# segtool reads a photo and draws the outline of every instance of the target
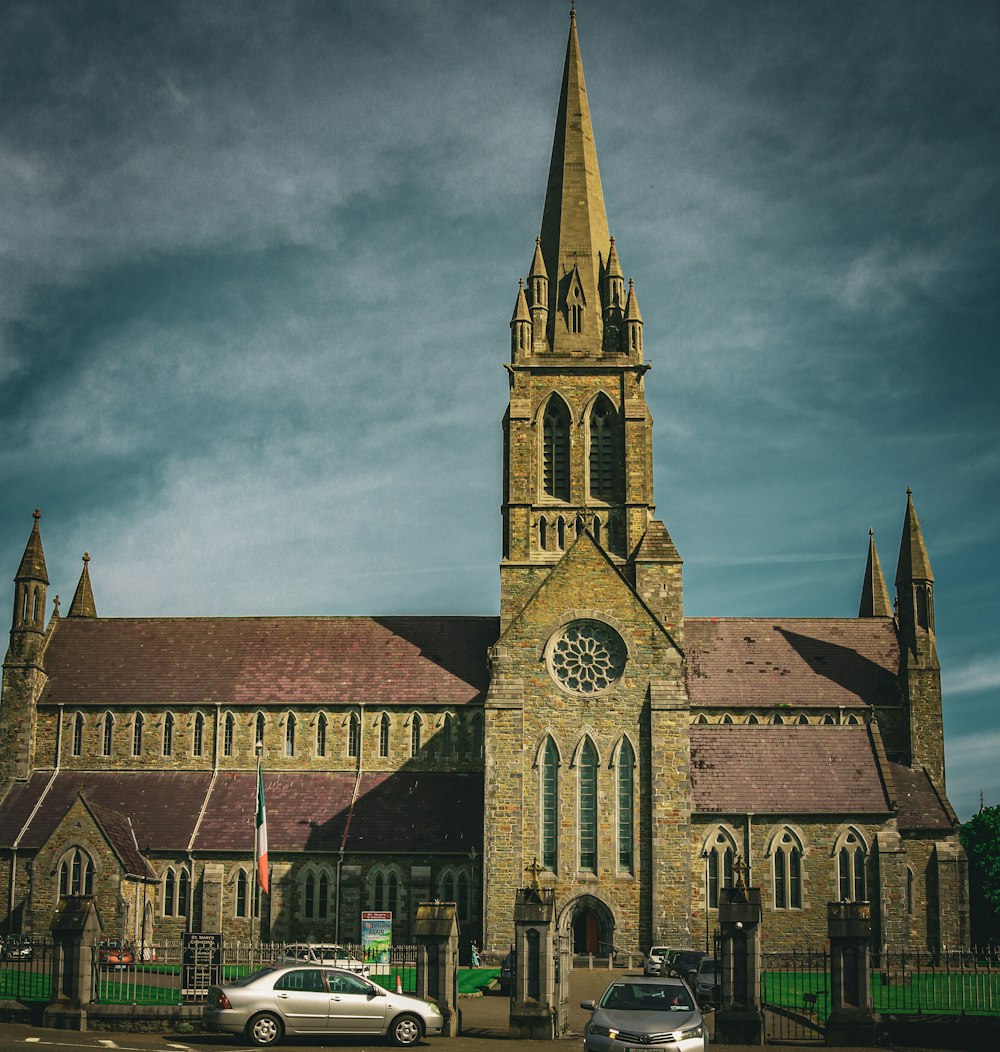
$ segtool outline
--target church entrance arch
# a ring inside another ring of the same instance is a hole
[[[615,920],[609,905],[593,895],[583,895],[569,901],[562,910],[558,923],[560,934],[568,934],[574,955],[586,955],[605,956],[613,952],[614,945]]]

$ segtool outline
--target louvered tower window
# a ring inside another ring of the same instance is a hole
[[[615,498],[615,425],[616,413],[609,400],[603,396],[598,399],[591,412],[589,433],[590,445],[589,455],[590,493],[592,497],[611,503]]]
[[[543,421],[543,488],[546,495],[562,500],[569,500],[569,412],[564,402],[559,397],[553,397],[545,410]]]

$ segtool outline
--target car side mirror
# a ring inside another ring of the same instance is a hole
[[[580,1003],[580,1007],[587,1010],[594,1011],[596,1007],[596,1002],[593,1000],[585,1000]]]

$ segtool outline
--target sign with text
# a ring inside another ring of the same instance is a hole
[[[219,985],[222,981],[222,933],[207,933],[185,932],[183,936],[182,975],[182,996],[189,1000],[204,1000],[211,985]]]
[[[390,953],[392,941],[392,913],[388,911],[363,911],[361,915],[361,930],[363,953],[366,961],[382,964],[390,964]]]

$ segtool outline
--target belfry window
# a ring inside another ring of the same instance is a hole
[[[549,737],[546,742],[543,752],[540,775],[541,801],[541,863],[547,870],[555,871],[557,862],[558,800],[558,783],[559,757],[554,741]]]
[[[589,872],[596,872],[597,862],[597,775],[598,763],[596,749],[589,737],[583,742],[578,765],[579,789],[579,869]]]
[[[593,498],[609,502],[613,501],[615,496],[615,426],[616,414],[614,408],[608,399],[602,395],[595,404],[590,415],[589,438],[590,442],[589,457],[589,483],[590,493]]]
[[[557,396],[553,396],[549,401],[543,417],[543,490],[546,495],[564,501],[569,499],[569,440],[570,418],[566,404]]]
[[[629,873],[634,872],[634,778],[635,754],[631,745],[626,738],[620,747],[617,764],[618,843],[618,869]]]

